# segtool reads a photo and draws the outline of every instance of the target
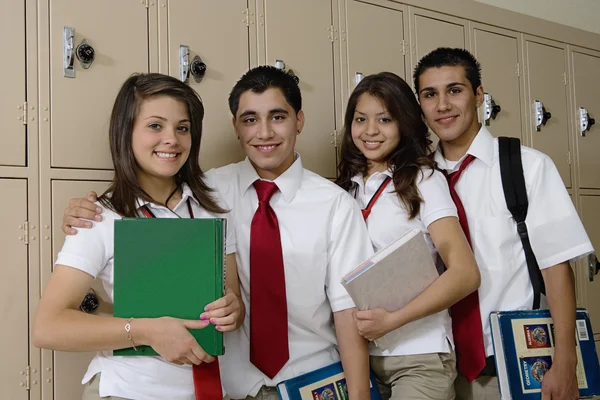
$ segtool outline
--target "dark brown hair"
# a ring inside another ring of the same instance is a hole
[[[349,98],[344,120],[344,130],[340,155],[341,160],[338,166],[339,174],[336,183],[347,191],[354,187],[354,182],[350,179],[357,174],[368,174],[368,160],[360,151],[354,143],[351,132],[356,106],[361,95],[366,94],[373,96],[383,104],[398,127],[400,138],[398,146],[387,156],[386,161],[388,165],[394,168],[393,181],[396,193],[412,219],[418,215],[422,199],[416,184],[423,169],[431,169],[432,173],[435,166],[430,149],[431,142],[426,124],[423,120],[420,107],[411,89],[405,81],[395,74],[388,72],[383,72],[365,77],[356,87]]]
[[[204,110],[201,99],[195,91],[185,84],[175,78],[166,75],[155,73],[147,74],[134,74],[125,81],[116,98],[112,111],[109,128],[109,137],[111,154],[115,171],[113,180],[109,188],[99,199],[102,205],[114,211],[124,217],[138,217],[137,198],[156,203],[141,187],[137,178],[138,165],[135,159],[132,148],[132,137],[134,125],[143,101],[149,98],[160,96],[168,96],[185,104],[189,113],[190,131],[192,141],[189,156],[185,163],[175,176],[177,186],[184,183],[188,184],[195,197],[203,208],[209,212],[220,213],[226,212],[216,202],[211,195],[212,190],[204,181],[204,175],[199,165],[199,155],[202,132],[202,123],[204,115]]]
[[[447,66],[463,66],[465,75],[472,87],[473,92],[476,94],[477,89],[481,84],[481,65],[469,51],[459,48],[453,48],[441,47],[432,51],[423,57],[418,63],[414,71],[414,80],[415,90],[418,95],[420,89],[419,78],[425,71],[431,68],[439,68]]]

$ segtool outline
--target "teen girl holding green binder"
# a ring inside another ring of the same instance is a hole
[[[363,209],[363,214],[376,252],[415,227],[422,231],[430,247],[433,260],[437,261],[438,253],[448,269],[420,295],[402,309],[389,312],[381,308],[356,312],[355,319],[359,332],[367,339],[374,340],[396,329],[401,330],[403,340],[388,349],[381,349],[370,343],[371,366],[377,377],[383,399],[428,399],[445,400],[454,398],[454,381],[456,377],[456,359],[453,347],[452,326],[448,308],[478,288],[480,280],[479,272],[472,253],[458,221],[456,208],[450,195],[446,178],[436,168],[431,155],[429,135],[416,99],[406,82],[393,73],[385,72],[363,78],[350,96],[345,115],[345,125],[337,183],[355,197]],[[402,290],[403,282],[398,282],[398,290]]]
[[[33,342],[38,347],[61,351],[98,351],[83,379],[85,386],[83,399],[196,399],[191,364],[212,363],[214,358],[206,354],[187,329],[202,329],[211,323],[225,333],[241,326],[245,312],[240,296],[235,259],[235,239],[232,222],[227,224],[227,291],[225,296],[208,305],[197,320],[182,320],[168,317],[134,320],[86,314],[79,310],[79,306],[93,280],[101,278],[105,291],[113,298],[114,221],[123,217],[138,217],[144,204],[159,218],[229,218],[216,194],[206,185],[198,162],[204,112],[201,100],[189,86],[169,76],[158,74],[138,74],[127,79],[117,95],[110,121],[110,145],[115,174],[112,184],[97,204],[103,206],[102,221],[89,223],[92,227],[67,237],[37,309],[33,329]],[[150,344],[162,357],[112,357],[112,350]]]

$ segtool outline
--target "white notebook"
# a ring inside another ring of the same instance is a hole
[[[439,277],[438,272],[431,256],[430,248],[420,230],[415,229],[410,231],[379,251],[354,270],[342,278],[342,283],[354,301],[358,309],[363,310],[379,308],[383,308],[391,312],[401,309],[426,289],[433,282]],[[393,331],[374,342],[379,347],[385,349],[392,347],[398,342],[399,338],[394,335],[398,332]]]

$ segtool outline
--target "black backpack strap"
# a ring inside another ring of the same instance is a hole
[[[531,246],[525,221],[527,215],[528,205],[528,201],[523,171],[521,156],[521,147],[519,138],[499,137],[499,154],[502,183],[507,206],[517,224],[517,229],[524,249],[528,270],[534,293],[533,309],[539,309],[540,305],[540,296],[546,293],[543,278]]]

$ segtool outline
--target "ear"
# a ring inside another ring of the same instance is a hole
[[[478,109],[483,103],[484,99],[484,89],[482,85],[480,85],[476,90],[475,94],[476,98],[476,105]]]
[[[305,118],[305,116],[302,110],[300,110],[297,114],[296,119],[297,117],[297,133],[300,134],[304,126]]]
[[[232,117],[232,123],[234,130],[234,132],[236,136],[238,139],[239,141],[239,135],[236,123],[236,118],[234,117]]]

